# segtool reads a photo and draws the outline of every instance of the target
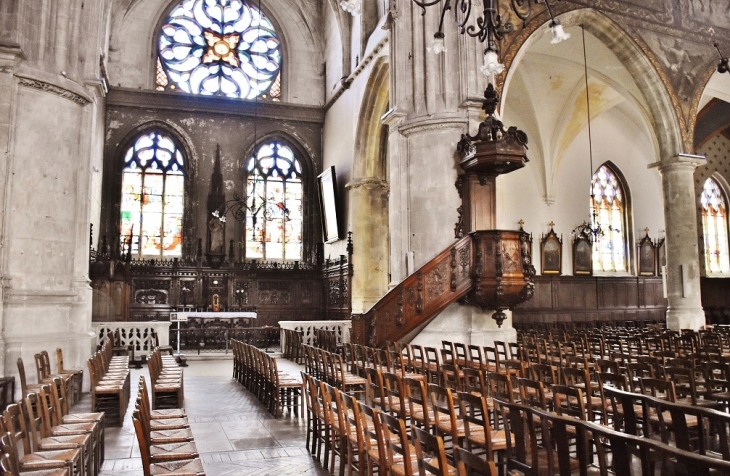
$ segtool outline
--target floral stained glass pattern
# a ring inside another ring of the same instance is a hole
[[[591,208],[596,212],[598,221],[604,232],[593,248],[593,271],[627,271],[626,237],[625,232],[626,214],[625,195],[620,181],[614,172],[606,165],[602,165],[592,177],[592,197]]]
[[[725,198],[717,182],[709,177],[704,184],[701,197],[704,252],[706,273],[710,274],[730,272],[730,256],[728,250],[727,211]]]
[[[290,148],[279,142],[271,142],[260,147],[246,165],[247,180],[246,205],[248,212],[246,219],[246,256],[251,259],[300,260],[302,255],[302,166]]]
[[[184,0],[174,8],[163,25],[158,39],[159,59],[156,77],[157,90],[179,90],[190,93],[248,99],[261,98],[279,99],[280,90],[281,54],[280,42],[272,24],[258,9],[241,0]]]
[[[183,155],[169,136],[156,132],[147,132],[138,137],[127,151],[124,158],[124,167],[122,175],[122,190],[120,222],[120,242],[126,247],[131,245],[131,254],[139,256],[180,257],[182,250],[182,221],[184,205],[184,194]]]

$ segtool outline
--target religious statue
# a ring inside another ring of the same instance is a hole
[[[224,253],[224,226],[220,219],[214,216],[209,219],[208,227],[210,236],[209,241],[209,251],[212,253]]]

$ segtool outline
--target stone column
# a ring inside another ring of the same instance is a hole
[[[387,292],[388,250],[388,217],[387,213],[389,185],[386,181],[373,177],[367,178],[357,178],[348,183],[346,187],[351,205],[349,208],[352,215],[349,220],[353,227],[352,231],[354,236],[359,238],[353,254],[353,266],[356,271],[352,278],[352,313],[362,313],[367,311]]]
[[[662,176],[666,238],[666,284],[668,300],[667,327],[672,330],[689,329],[698,329],[705,324],[705,316],[701,305],[700,286],[700,273],[698,245],[698,233],[696,217],[696,202],[693,172],[696,167],[704,162],[703,157],[680,154],[649,167],[657,167]]]

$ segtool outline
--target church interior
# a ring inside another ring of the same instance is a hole
[[[400,460],[369,458],[367,450],[352,447],[327,416],[313,414],[310,400],[329,398],[329,408],[340,408],[352,395],[378,428],[396,425],[380,414],[400,416],[418,453],[410,474],[546,474],[527,466],[508,432],[530,438],[527,421],[543,423],[539,444],[556,473],[599,465],[608,448],[611,470],[685,475],[691,466],[730,475],[730,447],[722,449],[730,423],[730,233],[730,0],[0,0],[0,358],[2,403],[23,402],[32,386],[46,383],[38,353],[62,348],[64,368],[86,370],[65,379],[74,409],[107,411],[109,449],[131,438],[139,375],[176,383],[179,397],[158,400],[152,383],[152,408],[182,407],[183,372],[190,372],[189,394],[205,400],[204,356],[232,360],[235,386],[224,387],[227,395],[249,392],[245,405],[273,405],[259,413],[289,419],[304,450],[307,471],[401,474]],[[466,416],[471,400],[462,393],[481,394],[494,433],[469,471],[470,437],[426,423],[404,409],[421,389]],[[374,373],[381,364],[407,398],[399,405],[378,400]],[[630,398],[647,413],[685,415],[690,428],[624,415]],[[448,472],[422,464],[432,442],[420,430],[446,442]],[[70,473],[121,474],[83,451],[87,464],[73,463]],[[201,450],[202,464],[172,474],[244,474],[243,469],[212,467]],[[273,354],[290,374],[271,384],[252,362],[270,368]],[[582,388],[579,424],[567,419],[576,397],[566,389]],[[649,437],[654,446],[614,436],[610,429]],[[111,405],[100,390],[106,381],[121,385]],[[190,400],[193,424],[213,410]],[[644,388],[654,381],[675,382],[671,389]],[[685,365],[692,369],[686,378],[667,371]],[[123,364],[111,348],[131,349]],[[568,367],[585,371],[581,388]],[[647,470],[646,452],[663,456]],[[703,437],[698,421],[718,426]],[[251,379],[269,384],[263,398]],[[149,474],[149,460],[129,470]],[[122,371],[122,366],[144,364],[144,371]],[[656,365],[644,375],[631,366]],[[563,455],[563,436],[574,443]],[[603,373],[623,375],[619,385]],[[671,409],[653,400],[671,400]]]

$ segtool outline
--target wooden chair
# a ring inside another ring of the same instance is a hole
[[[415,447],[411,444],[407,429],[404,421],[382,412],[380,412],[381,428],[386,448],[387,466],[383,473],[398,476],[414,476],[417,466]]]
[[[346,451],[345,436],[342,432],[342,427],[340,419],[341,415],[336,404],[336,398],[335,393],[340,391],[323,381],[319,381],[319,392],[322,412],[324,419],[323,423],[327,428],[325,433],[325,437],[329,437],[326,442],[327,448],[325,454],[329,453],[329,461],[326,457],[324,462],[330,473],[334,473],[335,459],[338,456],[340,461],[339,472],[340,476],[344,475],[346,456]]]
[[[10,404],[3,414],[4,425],[2,431],[8,431],[12,441],[18,451],[22,451],[22,455],[17,452],[19,465],[21,472],[37,470],[66,468],[73,474],[77,476],[85,476],[84,458],[80,449],[68,449],[49,451],[38,451],[32,452],[30,438],[25,429],[25,422],[21,423],[21,412],[18,404]]]
[[[360,408],[356,399],[343,391],[341,395],[345,408],[346,433],[347,441],[347,459],[348,463],[347,468],[348,472],[348,476],[352,476],[353,471],[357,471],[358,476],[366,473],[367,469],[367,455],[365,443],[365,431],[363,427],[363,420],[360,414]]]
[[[497,460],[500,465],[504,465],[504,458],[507,445],[507,433],[503,430],[493,430],[490,423],[489,410],[485,397],[462,392],[458,394],[461,418],[463,421],[465,437],[463,441],[466,449],[475,454],[484,454],[487,460],[494,461],[494,455],[497,454]]]
[[[409,411],[411,419],[411,426],[418,426],[430,432],[434,421],[433,410],[430,405],[430,397],[428,391],[426,381],[409,378],[404,379],[404,389],[409,407]]]
[[[36,392],[40,390],[41,384],[40,382],[36,384],[27,384],[27,383],[23,359],[19,357],[17,360],[17,364],[21,386],[21,393],[23,397],[30,392]]]
[[[24,398],[23,404],[19,404],[21,411],[20,425],[27,425],[25,429],[31,441],[33,450],[48,451],[70,449],[79,449],[82,453],[86,474],[93,475],[98,473],[99,465],[96,460],[100,459],[95,450],[93,437],[90,433],[61,436],[51,436],[49,423],[45,421],[38,400],[37,394],[31,393]]]
[[[376,471],[379,475],[384,474],[387,465],[387,459],[379,410],[370,407],[361,402],[358,402],[364,435],[363,439],[367,456],[367,472],[368,476],[372,476]]]
[[[0,452],[4,453],[0,459],[0,468],[5,475],[12,476],[17,476],[21,474],[21,468],[17,449],[13,439],[10,433],[6,432],[0,436]],[[25,476],[68,476],[72,474],[68,468],[61,467],[54,469],[43,469],[23,471],[22,474]]]
[[[194,452],[190,451],[188,446],[188,453],[179,453],[178,456],[182,459],[177,459],[165,461],[161,458],[155,458],[160,462],[154,462],[150,449],[146,440],[146,431],[142,420],[136,414],[132,417],[139,446],[144,476],[167,475],[193,475],[204,476],[204,469],[201,461]]]
[[[465,449],[457,447],[455,450],[454,458],[456,462],[459,476],[497,476],[497,472],[494,461],[488,460],[486,461]]]
[[[443,440],[440,436],[434,436],[419,428],[415,427],[411,427],[412,436],[414,441],[415,451],[418,464],[419,476],[433,475],[436,476],[456,476],[457,472],[456,468],[448,463]]]
[[[434,418],[433,430],[435,434],[443,438],[449,447],[458,446],[462,446],[465,435],[464,423],[456,409],[453,393],[450,388],[430,384],[428,388],[431,406],[433,410]]]

